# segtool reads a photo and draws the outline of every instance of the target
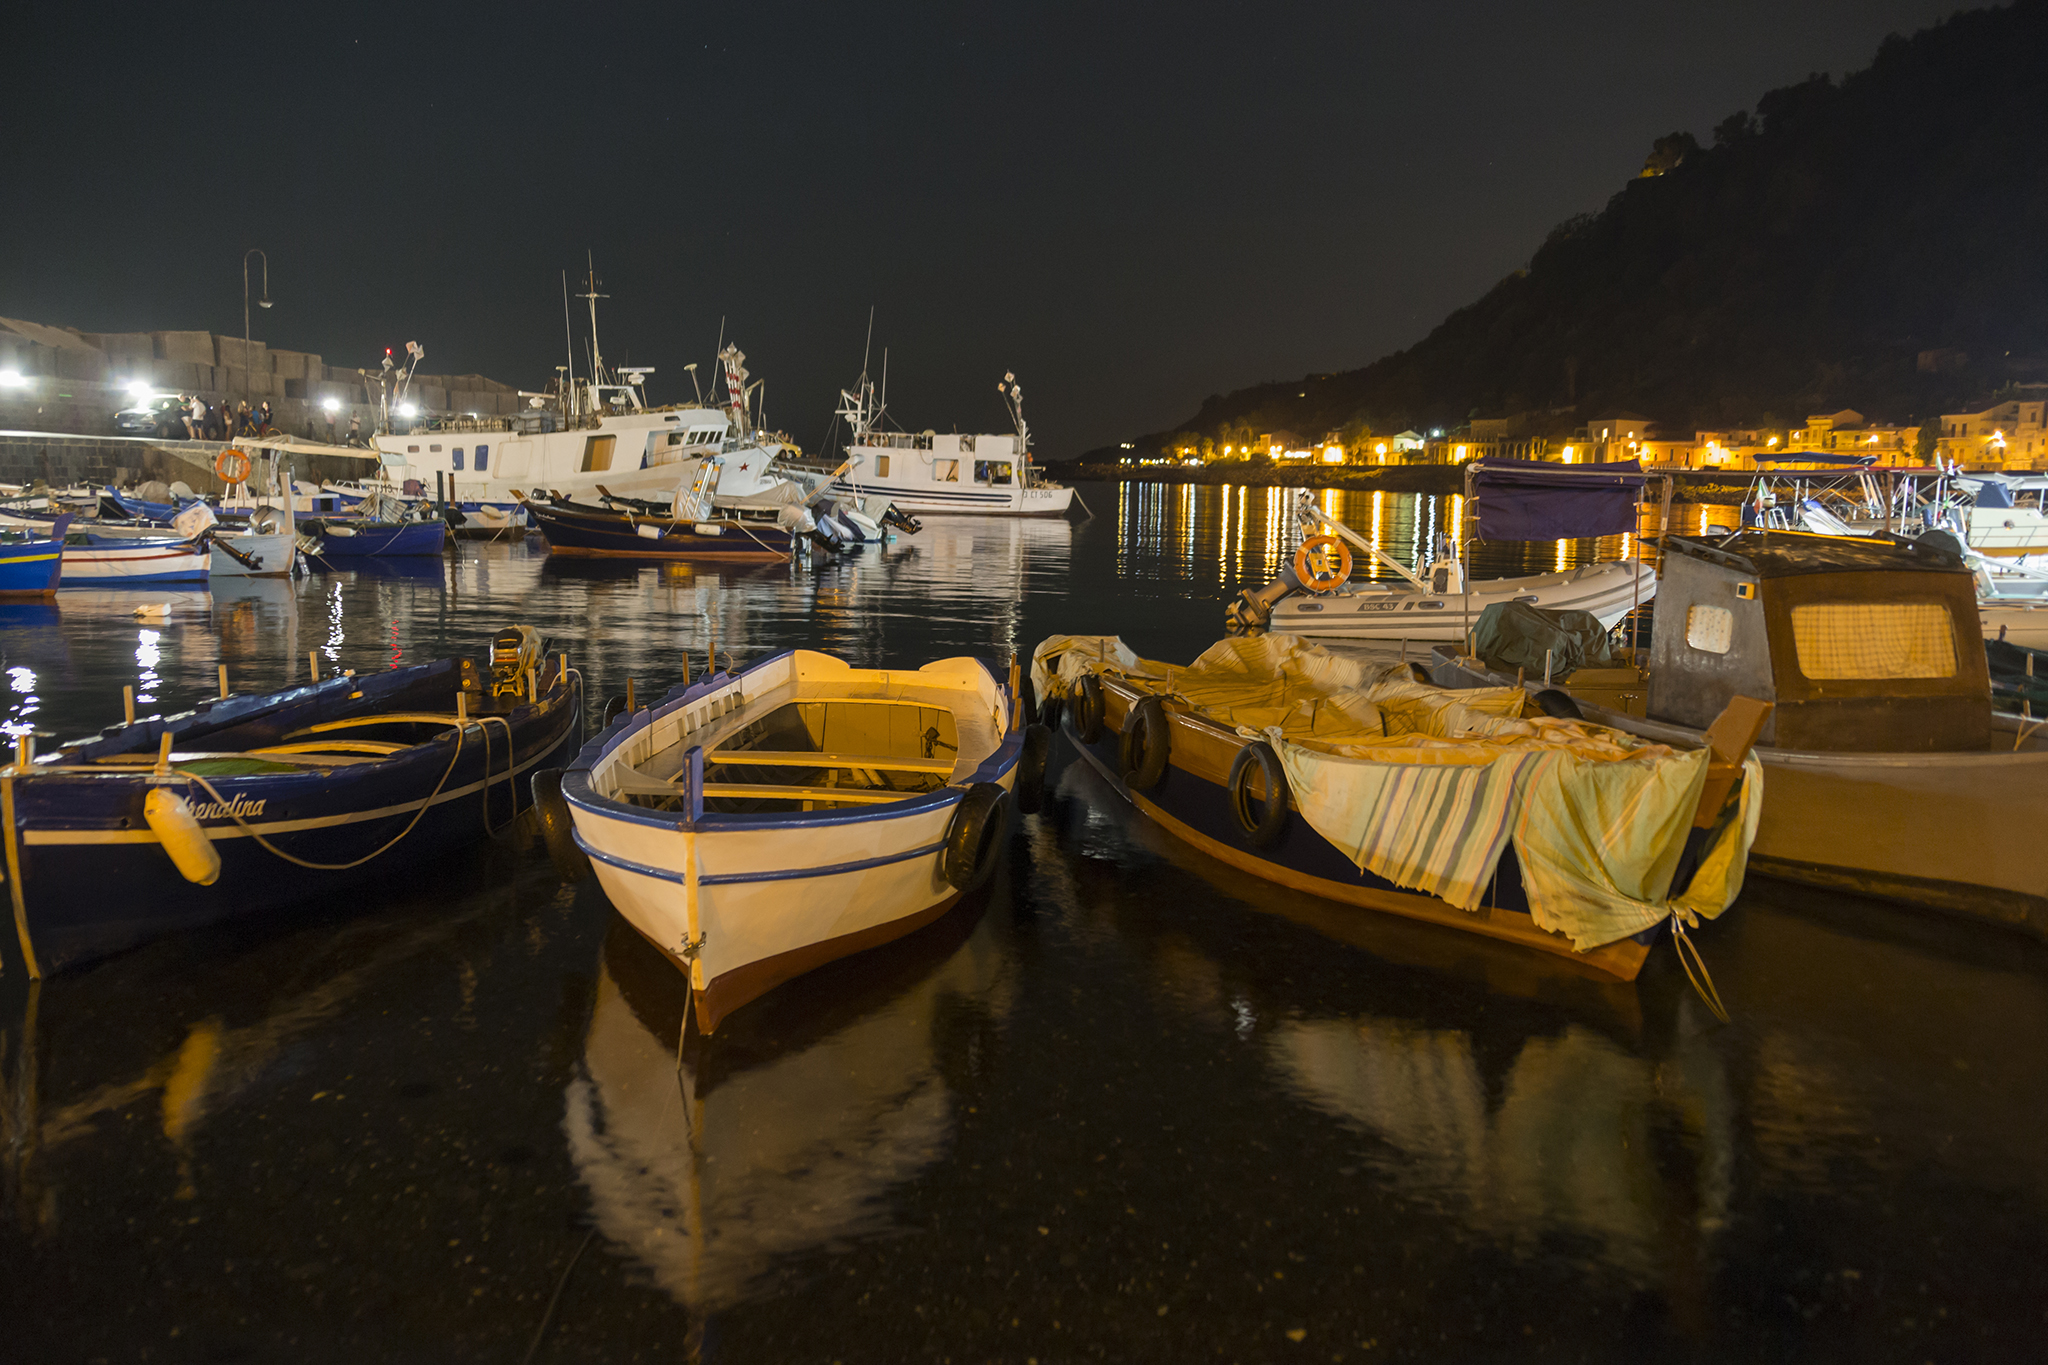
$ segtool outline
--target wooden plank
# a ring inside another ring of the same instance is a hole
[[[803,751],[721,750],[707,753],[705,759],[707,767],[714,764],[793,767],[850,770],[857,769],[950,774],[956,765],[954,760],[934,758],[911,758],[889,755],[853,755]]]
[[[1741,773],[1746,756],[1755,743],[1774,707],[1773,703],[1738,695],[1731,700],[1704,734],[1711,755],[1707,776],[1693,822],[1695,828],[1708,828],[1714,824]]]
[[[910,791],[885,792],[872,789],[786,786],[738,783],[706,783],[703,790],[705,798],[801,800],[858,804],[879,804],[905,800],[925,793]]]

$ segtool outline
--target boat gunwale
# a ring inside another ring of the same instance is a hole
[[[605,819],[673,832],[688,829],[703,833],[755,831],[866,823],[904,818],[959,803],[971,784],[996,781],[1014,765],[1021,750],[1022,728],[1000,730],[997,746],[972,772],[928,793],[908,793],[900,800],[855,809],[801,812],[705,813],[694,820],[649,810],[597,792],[593,783],[594,768],[634,735],[683,707],[739,686],[749,675],[807,651],[837,661],[837,656],[792,647],[758,661],[735,673],[718,673],[697,682],[676,685],[658,702],[617,721],[586,743],[562,777],[563,794],[569,805]],[[967,655],[986,675],[1013,709],[1016,699],[1007,697],[1007,685],[980,656]]]

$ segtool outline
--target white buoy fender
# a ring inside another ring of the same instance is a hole
[[[655,540],[662,539],[663,530],[660,526],[642,523],[634,526],[636,534],[640,537]]]
[[[146,795],[144,813],[146,821],[179,871],[187,880],[200,885],[211,885],[217,880],[221,869],[220,856],[184,798],[167,787],[154,787]]]

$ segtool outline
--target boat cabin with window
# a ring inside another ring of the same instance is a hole
[[[1735,695],[1748,696],[1776,704],[1761,741],[1781,748],[1808,751],[1956,752],[1985,749],[1992,730],[1990,692],[1973,575],[1960,557],[1927,544],[1779,531],[1750,531],[1716,540],[1670,537],[1658,597],[1648,696],[1649,719],[1704,729]]]

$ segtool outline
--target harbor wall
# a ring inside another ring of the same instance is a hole
[[[113,435],[113,414],[134,404],[133,386],[144,385],[153,393],[195,394],[211,403],[271,403],[274,427],[293,435],[326,442],[345,434],[352,415],[367,433],[378,426],[378,371],[326,364],[321,355],[268,347],[266,342],[192,331],[99,334],[0,317],[0,368],[12,381],[0,387],[0,429]],[[510,416],[521,408],[515,387],[478,375],[417,375],[405,395],[423,417]]]

